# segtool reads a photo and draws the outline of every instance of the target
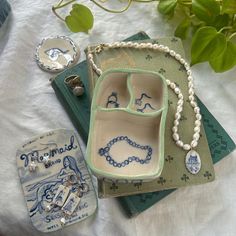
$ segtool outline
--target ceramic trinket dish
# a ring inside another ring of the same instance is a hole
[[[164,135],[168,96],[166,81],[159,73],[135,69],[113,69],[103,73],[98,80],[96,85],[92,102],[89,137],[87,147],[86,160],[93,173],[99,178],[103,178],[127,181],[138,181],[136,180],[148,181],[158,177],[162,172],[164,161]]]
[[[80,53],[78,48],[74,42],[68,37],[64,36],[55,36],[57,37],[52,37],[44,38],[41,43],[37,46],[35,56],[36,61],[40,68],[47,71],[52,72],[59,72],[64,70],[64,69],[73,65],[78,61]]]
[[[91,179],[78,142],[75,133],[69,130],[61,129],[48,132],[33,138],[23,144],[17,151],[17,164],[20,180],[23,190],[29,215],[34,227],[38,230],[44,232],[49,232],[58,230],[64,227],[81,221],[94,214],[97,208],[97,199]]]

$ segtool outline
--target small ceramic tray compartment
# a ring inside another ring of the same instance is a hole
[[[130,86],[132,89],[132,100],[130,106],[131,109],[137,111],[137,112],[148,113],[160,111],[164,108],[163,103],[163,81],[159,79],[156,79],[156,75],[150,74],[133,74],[130,79]]]
[[[136,180],[148,181],[159,176],[163,168],[164,158],[164,138],[165,122],[167,110],[167,88],[165,80],[162,76],[157,73],[133,69],[118,69],[105,72],[99,79],[96,86],[91,111],[90,130],[86,158],[88,164],[96,176],[100,178],[120,179],[129,181]]]
[[[127,84],[128,74],[126,73],[116,72],[118,73],[107,74],[107,79],[102,81],[102,85],[100,85],[104,88],[102,89],[98,92],[98,94],[96,102],[97,106],[101,108],[125,108],[129,104],[130,98],[130,94],[128,90]]]

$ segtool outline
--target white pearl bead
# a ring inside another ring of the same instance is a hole
[[[201,126],[201,122],[198,120],[196,120],[195,123],[196,127],[200,127]]]
[[[163,47],[163,49],[162,50],[167,53],[169,53],[170,49],[167,47]]]
[[[177,126],[179,125],[179,121],[178,120],[174,120],[174,125]]]
[[[200,114],[196,114],[196,118],[197,120],[201,120],[202,116]]]
[[[119,42],[115,42],[114,45],[114,47],[120,47],[121,43]]]
[[[176,55],[175,51],[171,50],[170,50],[169,54],[173,57]]]
[[[96,71],[100,76],[102,74],[102,70],[101,69],[97,69]]]
[[[181,65],[182,64],[186,63],[185,62],[185,61],[182,57],[180,60]]]
[[[184,150],[190,150],[190,148],[191,148],[189,144],[184,144],[183,147]]]
[[[51,206],[49,205],[47,205],[45,209],[46,212],[49,212],[51,210]]]
[[[194,108],[194,112],[197,114],[200,113],[200,108],[198,106]]]
[[[195,97],[192,95],[190,95],[189,98],[190,101],[194,101]]]
[[[153,47],[153,49],[156,49],[154,50],[159,49],[159,45],[158,44],[154,44]]]
[[[191,82],[188,83],[188,88],[191,89],[189,88],[193,89],[193,83]]]
[[[194,128],[194,132],[197,132],[195,133],[200,132],[200,130],[199,126],[198,126]]]
[[[173,133],[173,135],[172,136],[175,141],[178,141],[179,139],[179,135],[177,133]]]
[[[176,111],[175,118],[177,120],[179,120],[181,117],[181,115],[177,112]]]
[[[178,93],[178,98],[181,99],[183,99],[183,96],[181,92],[179,95]]]
[[[36,163],[33,161],[29,164],[29,166],[28,167],[30,172],[35,172],[37,167]]]
[[[193,88],[189,88],[188,92],[189,94],[190,95],[194,95],[194,91]]]
[[[179,60],[181,59],[181,55],[180,54],[176,54],[175,57],[178,61]]]
[[[188,81],[190,82],[191,81],[192,82],[193,81],[193,77],[191,76],[192,75],[188,76]]]
[[[166,47],[162,45],[159,45],[159,49],[162,50]]]
[[[187,70],[187,72],[186,72],[189,77],[191,74],[191,70]]]
[[[177,86],[174,90],[174,92],[178,95],[180,92],[180,90]]]
[[[177,111],[178,113],[182,112],[183,108],[182,106],[177,106]]]
[[[151,43],[147,43],[146,46],[148,47],[152,47],[154,45]]]
[[[127,42],[127,46],[130,47],[134,44],[131,42]]]
[[[175,82],[174,84],[173,81],[170,85],[171,88],[174,89],[176,88]]]
[[[193,136],[193,139],[198,140],[200,137],[199,133],[195,133]]]
[[[193,101],[190,101],[190,103],[192,107],[196,107],[197,105],[197,103]]]
[[[176,143],[177,146],[182,147],[183,147],[184,144],[183,143],[181,140],[178,140]]]
[[[175,134],[176,132],[177,134],[178,128],[177,126],[173,126],[172,129],[172,130]]]
[[[187,62],[185,62],[184,65],[187,71],[189,68],[189,66]]]
[[[88,55],[88,59],[90,60],[93,59],[93,56],[90,52]]]
[[[66,219],[64,217],[60,219],[60,222],[62,226],[64,226],[66,222]]]
[[[194,139],[191,143],[191,147],[194,148],[198,145],[198,142],[195,140]]]
[[[178,100],[177,104],[178,106],[182,106],[183,104],[183,99],[179,99],[181,100]]]
[[[169,81],[171,80],[166,80],[167,85],[169,86],[171,82]]]

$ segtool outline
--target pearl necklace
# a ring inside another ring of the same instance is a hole
[[[200,109],[197,104],[195,98],[195,94],[194,90],[192,73],[188,64],[181,56],[181,55],[170,49],[166,46],[159,44],[146,43],[128,42],[117,42],[109,44],[101,44],[97,46],[94,50],[88,53],[88,59],[93,69],[99,76],[103,73],[101,69],[97,67],[93,59],[93,53],[99,53],[106,49],[124,48],[145,49],[149,49],[153,50],[167,53],[182,64],[186,70],[188,83],[188,96],[190,104],[195,114],[195,119],[192,140],[189,144],[183,142],[180,138],[178,131],[179,122],[181,118],[181,113],[183,110],[183,103],[184,103],[182,91],[177,87],[175,83],[167,79],[166,78],[166,82],[169,88],[175,93],[178,98],[177,106],[175,114],[174,124],[172,128],[172,137],[176,145],[186,151],[189,151],[186,156],[185,163],[187,168],[189,172],[193,174],[197,174],[200,170],[201,166],[201,162],[199,154],[195,151],[193,149],[197,147],[200,136],[201,118]]]

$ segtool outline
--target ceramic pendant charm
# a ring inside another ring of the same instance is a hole
[[[80,53],[78,48],[75,44],[69,37],[63,36],[59,36],[55,37],[52,37],[43,39],[41,43],[37,46],[35,56],[37,64],[43,69],[47,71],[53,72],[57,72],[61,71],[70,66],[74,64],[78,61]]]
[[[86,159],[89,166],[97,177],[108,179],[131,182],[136,180],[149,181],[156,178],[161,174],[164,163],[164,136],[168,97],[166,80],[158,73],[136,69],[114,69],[104,72],[99,78],[95,87],[91,110],[90,130],[87,148]],[[100,140],[96,137],[102,137]]]
[[[57,230],[69,225],[83,220],[95,213],[97,206],[97,200],[93,185],[78,142],[75,133],[68,130],[61,129],[45,133],[26,142],[17,150],[17,164],[20,180],[23,190],[29,215],[34,226],[40,231],[45,232],[49,232]],[[37,171],[31,172],[29,168],[33,161],[37,166]],[[84,184],[88,187],[86,192],[79,196],[80,190]],[[50,167],[46,168],[45,164],[50,158]],[[49,156],[49,158],[43,158]]]
[[[188,171],[192,174],[196,174],[200,171],[201,167],[201,160],[199,155],[196,151],[192,150],[190,150],[187,154],[185,160],[185,164]]]
[[[71,193],[67,199],[63,207],[62,208],[63,212],[67,215],[72,215],[73,211],[74,212],[80,201],[81,200],[80,197],[73,193]]]
[[[68,187],[61,185],[60,185],[56,193],[52,202],[56,205],[59,206],[63,206],[63,205],[65,202],[70,192],[70,191],[69,187]]]

